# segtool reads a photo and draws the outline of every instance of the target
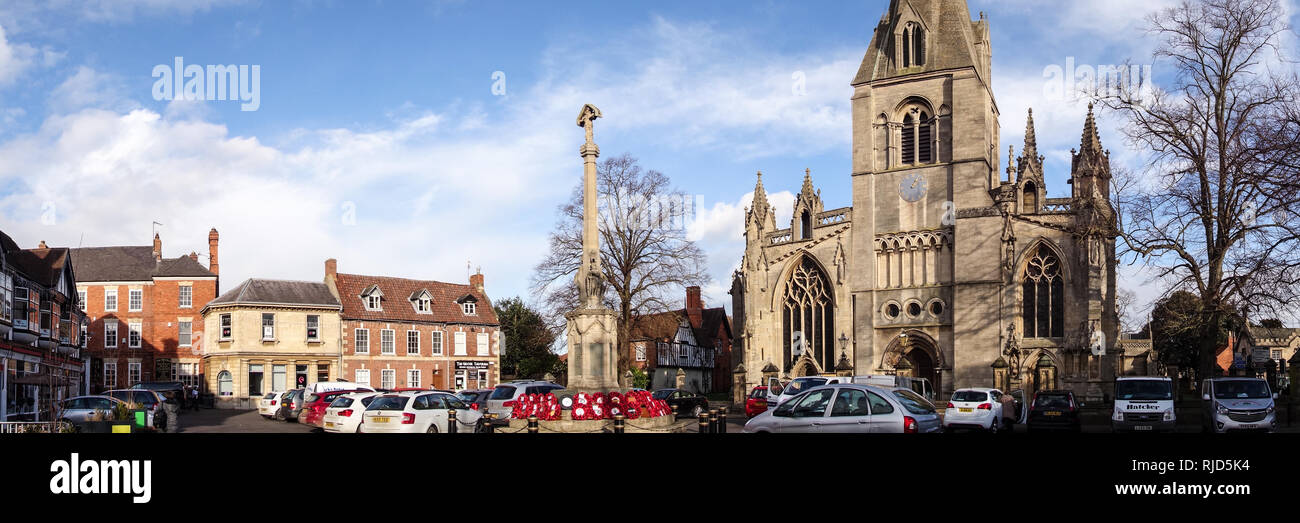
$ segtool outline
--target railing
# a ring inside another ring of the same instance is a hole
[[[66,428],[71,426],[68,422],[0,422],[0,434],[33,433],[55,433],[64,432]]]
[[[849,214],[852,208],[848,207],[837,209],[823,212],[817,215],[817,226],[823,226],[832,225],[850,221]]]
[[[687,367],[700,368],[713,368],[715,364],[715,357],[716,349],[677,343],[658,342],[657,345],[659,366]]]
[[[1067,213],[1071,212],[1072,206],[1070,198],[1049,198],[1046,199],[1042,208],[1042,213]]]
[[[788,242],[792,240],[792,233],[790,229],[786,229],[778,231],[768,234],[768,239],[769,243],[774,245]]]

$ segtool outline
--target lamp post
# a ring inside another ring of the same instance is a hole
[[[847,347],[849,340],[842,332],[841,335],[838,339],[841,349],[841,356],[835,367],[836,376],[851,376],[853,372],[853,366],[848,360],[846,356]]]

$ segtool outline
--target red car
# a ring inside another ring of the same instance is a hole
[[[310,394],[306,400],[306,403],[302,409],[298,419],[299,423],[312,425],[320,428],[324,427],[324,417],[325,411],[332,402],[339,396],[355,392],[371,392],[367,390],[340,390],[338,391],[330,391],[317,394]]]
[[[768,387],[764,386],[756,386],[751,391],[745,402],[745,412],[747,416],[751,418],[767,410]]]

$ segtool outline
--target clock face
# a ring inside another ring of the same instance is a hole
[[[927,189],[927,181],[923,174],[919,172],[913,172],[902,178],[900,182],[899,189],[900,196],[905,200],[909,202],[917,202],[926,195]]]

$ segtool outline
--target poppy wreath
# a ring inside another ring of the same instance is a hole
[[[585,393],[580,393],[575,397],[575,401],[571,411],[571,418],[575,420],[584,420],[591,419],[590,417],[592,413],[592,405],[589,396]]]

